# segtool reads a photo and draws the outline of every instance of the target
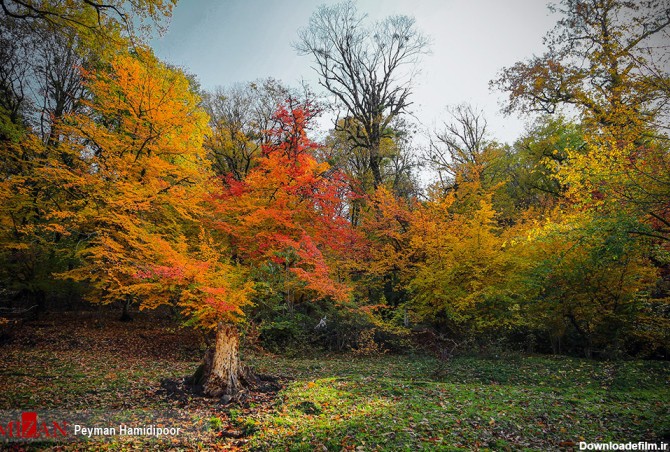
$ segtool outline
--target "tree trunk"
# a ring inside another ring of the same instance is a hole
[[[239,356],[239,338],[236,326],[221,321],[218,325],[214,347],[209,349],[206,353],[203,365],[196,373],[193,378],[195,384],[203,386],[203,393],[210,397],[222,397],[228,401],[236,397],[241,389],[254,383],[256,378],[247,368],[240,363]]]
[[[373,177],[373,186],[376,190],[383,182],[381,172],[381,163],[380,146],[379,142],[375,142],[371,147],[370,151],[369,162],[371,170]]]
[[[125,322],[131,322],[133,319],[129,312],[129,309],[131,301],[131,297],[127,296],[122,306],[122,313],[119,319],[120,321]]]

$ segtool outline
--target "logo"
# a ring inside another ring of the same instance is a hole
[[[4,424],[0,422],[0,438],[11,439],[27,439],[50,438],[59,438],[67,436],[67,422],[49,422],[39,421],[36,412],[23,412],[19,420],[12,420]]]

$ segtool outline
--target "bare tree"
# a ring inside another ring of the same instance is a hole
[[[38,41],[33,62],[34,80],[36,96],[35,103],[42,102],[38,120],[40,128],[40,133],[44,142],[51,146],[55,146],[59,139],[56,125],[65,115],[81,111],[83,107],[83,99],[87,96],[81,69],[92,66],[92,56],[82,49],[81,43],[74,34],[69,35],[64,32],[52,33],[48,28],[34,36]]]
[[[65,115],[81,111],[86,93],[81,69],[93,66],[97,60],[94,53],[87,50],[75,33],[68,29],[56,30],[50,26],[31,24],[6,17],[0,16],[0,64],[0,105],[11,122],[28,127],[42,138],[45,144],[54,147],[59,139],[56,125]]]
[[[446,188],[453,188],[458,180],[470,181],[476,178],[483,179],[487,174],[490,164],[496,153],[492,151],[496,148],[495,143],[489,136],[486,120],[482,112],[477,110],[470,105],[462,104],[450,109],[451,121],[444,123],[444,130],[435,133],[430,142],[426,157],[433,170],[437,172],[441,185]]]
[[[375,187],[382,183],[380,144],[382,139],[393,132],[389,128],[392,121],[407,109],[411,92],[411,77],[416,71],[416,65],[422,55],[428,53],[430,40],[416,29],[414,18],[402,15],[390,16],[371,27],[364,25],[365,16],[359,14],[352,0],[332,6],[321,5],[312,16],[308,26],[299,32],[299,40],[294,46],[300,54],[313,56],[314,69],[320,76],[319,84],[332,94],[345,111],[346,121],[336,121],[336,128],[346,131],[348,138],[355,146],[368,149],[369,164]]]
[[[0,114],[5,115],[10,123],[18,124],[23,122],[31,106],[31,100],[29,96],[28,80],[31,72],[30,62],[28,56],[32,52],[32,48],[22,29],[4,18],[0,18]]]

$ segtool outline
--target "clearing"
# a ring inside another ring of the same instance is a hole
[[[0,413],[19,416],[22,411],[37,411],[37,415],[87,426],[154,426],[183,428],[178,436],[101,436],[61,442],[62,450],[136,449],[271,450],[514,450],[578,450],[578,442],[670,441],[670,363],[647,361],[598,362],[564,357],[519,356],[455,358],[447,362],[420,355],[356,358],[346,355],[293,358],[264,354],[247,354],[243,359],[261,373],[279,377],[266,382],[240,403],[225,406],[185,391],[182,379],[196,368],[204,350],[199,335],[142,313],[132,323],[121,323],[97,313],[62,315],[27,323],[0,347]],[[54,442],[4,443],[9,450],[52,448]]]

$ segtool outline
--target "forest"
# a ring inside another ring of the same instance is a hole
[[[272,77],[204,90],[193,72],[157,58],[148,38],[166,28],[178,0],[0,0],[0,357],[0,445],[49,449],[57,439],[66,450],[110,448],[301,450],[574,450],[581,442],[670,442],[670,93],[670,1],[564,0],[549,6],[559,19],[544,38],[544,53],[501,67],[489,88],[506,96],[501,114],[529,117],[527,130],[508,144],[493,137],[482,110],[468,103],[451,106],[440,127],[419,144],[414,138],[413,77],[430,56],[432,41],[409,15],[392,15],[374,23],[351,1],[320,6],[295,31],[294,49],[318,77],[318,86],[290,86]],[[84,439],[68,431],[68,438],[13,437],[10,422],[28,410],[72,425],[105,426],[111,413],[168,425],[194,428],[193,436]],[[327,131],[316,132],[323,117],[332,118]],[[392,425],[382,414],[391,410],[397,416]]]

